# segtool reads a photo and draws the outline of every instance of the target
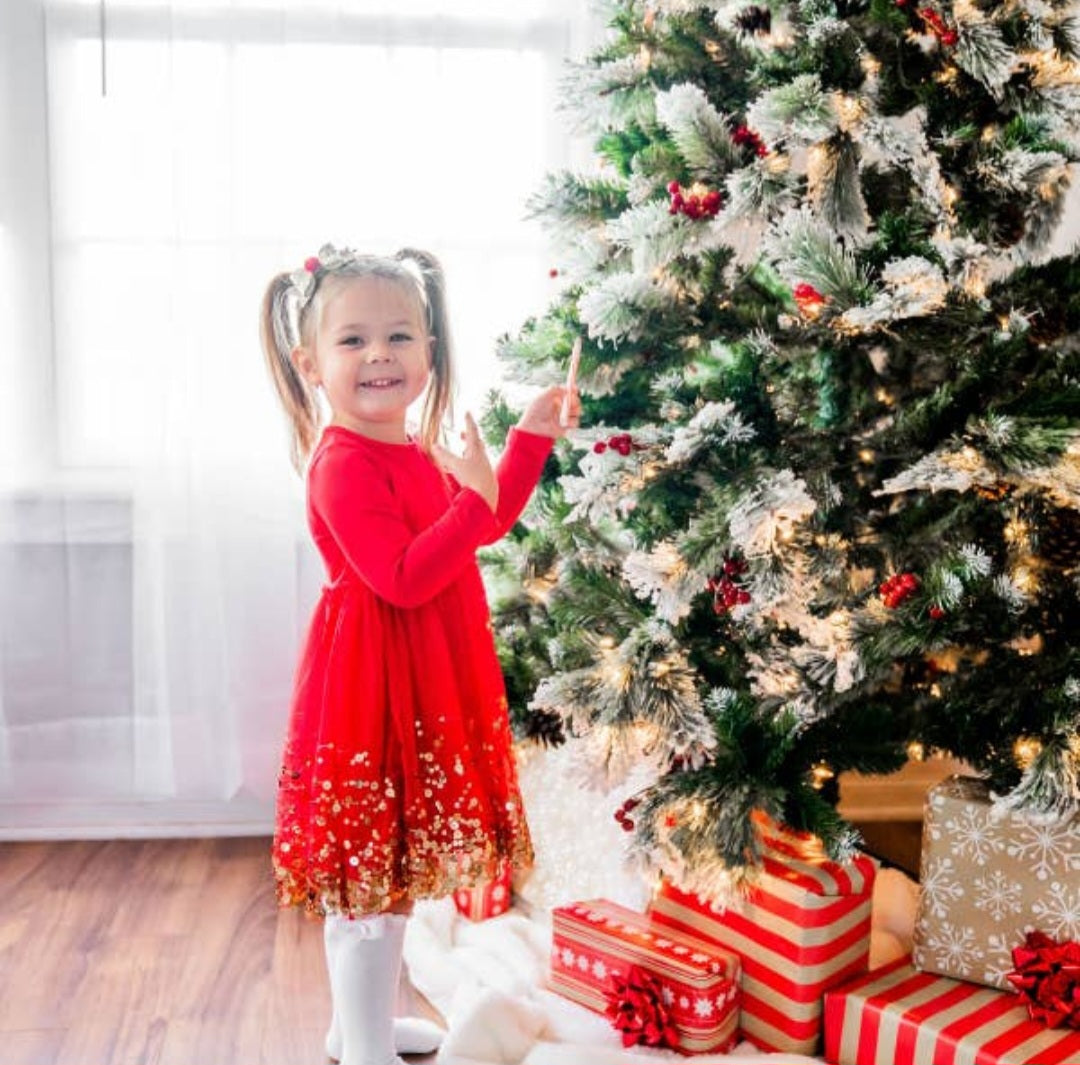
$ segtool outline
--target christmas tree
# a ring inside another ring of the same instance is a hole
[[[607,6],[611,33],[600,51],[572,68],[566,99],[597,150],[594,171],[553,173],[530,205],[556,241],[557,299],[500,347],[507,373],[526,381],[560,380],[576,337],[584,340],[580,381],[586,427],[555,451],[530,518],[486,562],[497,594],[496,627],[518,732],[556,742],[564,732],[586,737],[587,773],[610,786],[644,758],[655,768],[654,782],[619,811],[633,856],[690,890],[721,895],[761,857],[752,810],[816,834],[840,858],[856,839],[836,810],[838,773],[894,771],[914,749],[950,751],[989,779],[1002,805],[1060,819],[1080,809],[1080,255],[1047,257],[1080,146],[1080,19],[1060,0],[813,0],[771,3],[619,0]],[[515,413],[494,394],[485,425],[497,445]]]

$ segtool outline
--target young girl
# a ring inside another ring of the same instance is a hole
[[[492,469],[473,418],[467,417],[463,455],[454,455],[438,442],[451,393],[451,351],[441,269],[428,253],[406,249],[387,259],[326,246],[300,270],[274,278],[263,299],[262,339],[271,374],[293,428],[293,463],[307,466],[308,522],[328,575],[300,657],[282,766],[273,854],[279,901],[323,916],[334,1013],[327,1050],[346,1065],[394,1065],[397,1053],[435,1048],[428,1031],[393,1021],[405,924],[415,899],[441,897],[495,874],[506,864],[527,865],[533,857],[513,760],[505,695],[475,551],[506,533],[527,502],[555,439],[577,423],[580,407],[575,389],[547,388],[531,404],[510,436],[497,470]],[[406,410],[424,396],[419,434],[406,430]],[[329,423],[320,430],[322,409],[329,408]]]

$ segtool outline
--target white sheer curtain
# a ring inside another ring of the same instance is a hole
[[[541,309],[552,292],[544,236],[523,218],[525,200],[547,169],[568,163],[571,150],[555,100],[562,64],[595,30],[578,0],[457,0],[447,14],[441,0],[154,2],[147,0],[6,0],[0,19],[0,191],[0,308],[13,344],[0,361],[0,836],[257,831],[268,824],[296,648],[322,574],[303,524],[302,484],[288,466],[285,430],[257,350],[257,308],[270,274],[298,263],[326,240],[384,252],[409,244],[433,249],[446,264],[464,403],[474,408],[495,379],[494,338]]]

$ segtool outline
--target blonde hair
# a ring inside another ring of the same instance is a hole
[[[278,274],[270,281],[263,298],[260,319],[261,341],[269,372],[291,426],[291,457],[294,467],[301,473],[321,431],[319,399],[315,388],[302,376],[293,361],[292,352],[298,345],[312,345],[326,299],[350,280],[373,277],[395,282],[418,298],[431,344],[431,375],[422,407],[419,443],[428,453],[442,438],[445,421],[451,413],[453,385],[452,347],[445,298],[445,280],[441,265],[431,253],[406,247],[392,256],[357,255],[349,250],[325,247],[317,260],[309,260],[304,270]]]

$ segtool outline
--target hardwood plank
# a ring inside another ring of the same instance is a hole
[[[5,1065],[304,1065],[325,1062],[323,1041],[330,1014],[329,993],[322,948],[322,924],[298,911],[276,909],[267,838],[105,841],[0,844],[0,1061]],[[410,1060],[432,1062],[434,1055]]]

